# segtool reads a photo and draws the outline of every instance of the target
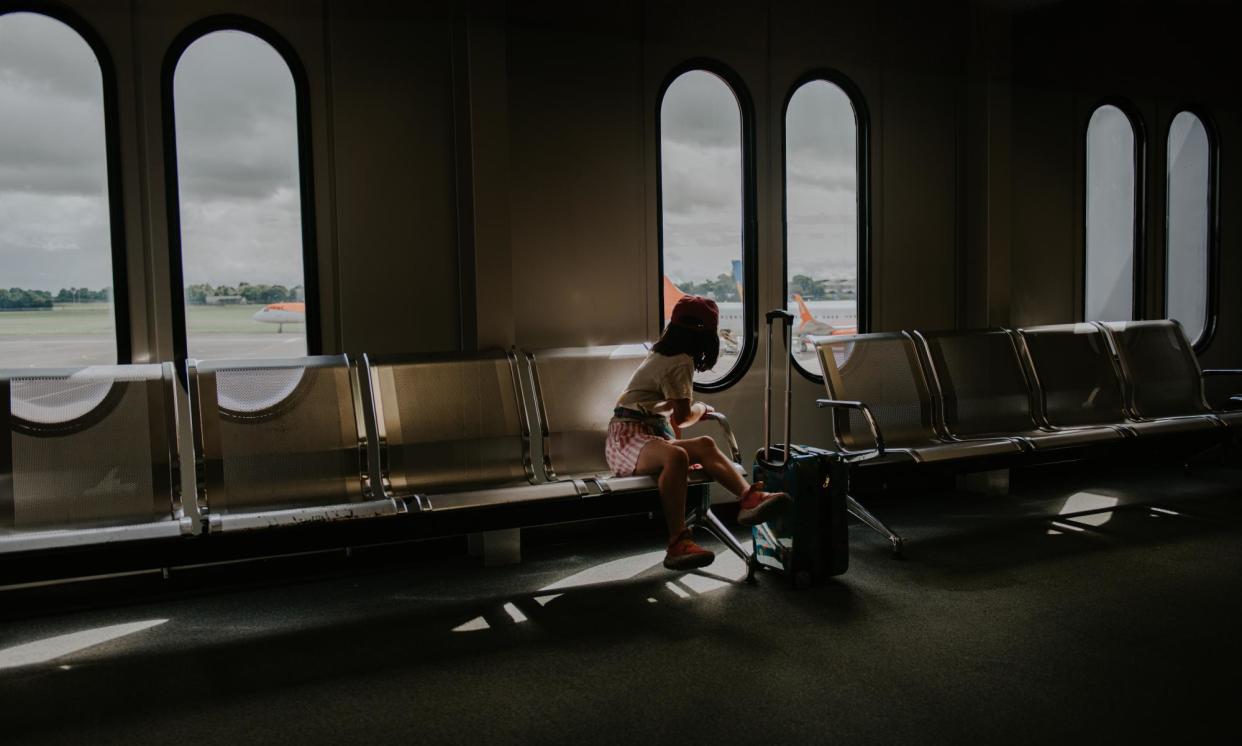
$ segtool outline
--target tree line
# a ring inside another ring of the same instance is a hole
[[[282,285],[252,284],[243,282],[236,286],[223,285],[214,287],[207,283],[200,283],[187,286],[185,293],[187,302],[194,305],[206,305],[208,296],[239,296],[251,304],[268,304],[301,300],[302,285],[287,288]]]
[[[797,274],[790,279],[788,290],[790,295],[799,294],[807,301],[818,300],[848,300],[856,297],[856,290],[851,286],[842,286],[841,281],[817,280],[805,275]],[[678,285],[683,292],[711,298],[719,302],[737,302],[741,300],[736,283],[731,275],[721,273],[715,280],[707,279],[698,283],[690,281]]]
[[[50,291],[16,288],[0,289],[0,309],[11,310],[27,310],[50,309],[54,303],[66,303],[109,302],[111,298],[111,288],[107,287],[97,291],[86,288],[62,288],[54,296]]]

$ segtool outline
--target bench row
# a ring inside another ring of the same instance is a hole
[[[534,501],[574,500],[613,493],[655,491],[651,477],[612,478],[604,459],[604,440],[615,397],[648,351],[642,345],[422,356],[326,356],[281,360],[188,361],[188,393],[182,393],[172,364],[107,366],[70,370],[0,372],[0,406],[6,406],[0,460],[0,553],[120,541],[193,535],[418,512],[452,511]],[[747,555],[704,505],[699,507],[698,522],[740,554]],[[740,462],[735,439],[723,414],[712,415]],[[195,486],[183,500],[182,472],[189,469]],[[179,423],[177,411],[189,411],[189,423]],[[191,436],[188,450],[181,425]]]
[[[1196,433],[1227,434],[1242,423],[1242,412],[1213,410],[1204,397],[1204,375],[1242,375],[1238,370],[1201,371],[1193,349],[1177,321],[1159,320],[1046,326],[1009,330],[885,333],[821,339],[817,345],[828,395],[819,405],[833,409],[834,433],[839,449],[874,464],[952,462],[999,455],[1065,450],[1127,440]]]

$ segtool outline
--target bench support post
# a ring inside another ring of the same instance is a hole
[[[848,512],[868,527],[887,538],[895,556],[900,557],[902,553],[903,543],[903,538],[890,529],[853,497],[846,495]]]
[[[482,557],[486,567],[518,564],[521,560],[520,528],[512,528],[468,534],[467,538],[469,555],[473,557]]]
[[[1000,469],[988,471],[958,474],[956,478],[957,489],[964,491],[979,493],[989,496],[1003,497],[1009,495],[1010,481],[1010,469]]]

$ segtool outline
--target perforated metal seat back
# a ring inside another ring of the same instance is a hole
[[[861,401],[868,406],[876,420],[887,446],[897,448],[926,446],[940,440],[934,425],[931,396],[912,340],[904,334],[880,333],[826,338],[816,346],[825,376],[825,385],[830,398]],[[834,412],[834,428],[839,447],[851,450],[871,448],[874,444],[869,427],[861,415],[851,409],[848,415],[838,411]]]
[[[569,475],[610,473],[603,453],[608,426],[617,400],[634,372],[646,357],[647,351],[640,345],[539,351],[531,354],[544,432],[544,464],[550,478]]]
[[[196,434],[203,460],[206,505],[215,514],[354,502],[364,499],[365,458],[362,452],[350,367],[343,356],[294,359],[277,363],[238,361],[203,362],[192,368],[192,392],[195,396]]]
[[[1130,382],[1131,405],[1139,416],[1150,418],[1206,413],[1210,411],[1204,398],[1200,369],[1194,351],[1177,322],[1168,320],[1111,322],[1106,325],[1116,344],[1117,351]]]
[[[71,370],[0,372],[0,402],[6,420],[0,430],[0,532],[114,526],[174,519],[180,507],[175,485],[175,409],[172,402],[172,371],[170,366],[137,365],[129,366],[101,366]]]
[[[1102,331],[1093,324],[1079,323],[1028,328],[1018,331],[1026,347],[1043,399],[1045,416],[1053,426],[1074,426],[1125,422],[1123,386],[1112,361],[1112,354]]]
[[[958,436],[1027,432],[1036,427],[1031,405],[1029,388],[1017,349],[1007,331],[930,332],[922,334],[942,397],[944,422],[949,432]]]
[[[522,403],[515,363],[507,356],[499,354],[471,359],[449,359],[399,362],[379,360],[372,362],[372,388],[378,404],[377,416],[386,445],[388,482],[397,494],[429,493],[524,481],[530,478],[528,450],[529,429]]]

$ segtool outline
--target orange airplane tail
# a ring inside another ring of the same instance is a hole
[[[674,305],[687,294],[682,291],[665,275],[663,278],[663,305],[665,317],[665,322],[669,322]]]
[[[813,316],[809,310],[800,294],[794,294],[793,298],[796,302],[798,306],[801,323],[803,324],[814,321]]]

